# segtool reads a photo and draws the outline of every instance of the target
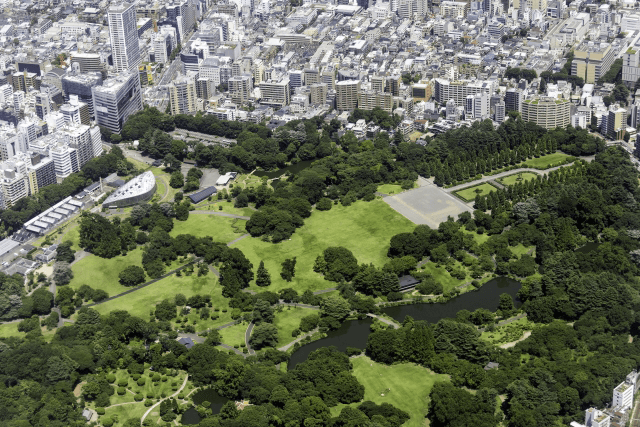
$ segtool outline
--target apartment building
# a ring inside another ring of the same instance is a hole
[[[571,105],[569,100],[562,100],[550,97],[537,97],[523,101],[522,106],[522,117],[524,121],[531,121],[544,128],[551,129],[558,127],[564,128],[570,124],[570,115]]]
[[[284,106],[289,105],[290,101],[290,84],[288,76],[280,79],[269,79],[261,82],[259,86],[261,94],[261,104],[276,108],[281,108]]]
[[[464,80],[460,81],[450,81],[446,79],[436,78],[434,81],[434,99],[441,104],[445,104],[448,100],[453,99],[457,106],[464,106],[467,98],[467,96],[479,93],[486,93],[491,95],[495,92],[496,82],[492,81],[468,81]]]
[[[609,43],[595,43],[590,41],[583,43],[574,50],[574,58],[572,62],[571,74],[583,78],[585,83],[597,83],[600,78],[609,70],[615,59],[616,55],[615,48]]]
[[[192,114],[196,112],[196,100],[197,96],[196,89],[196,79],[197,73],[190,71],[185,75],[181,75],[174,79],[169,86],[171,113],[175,115],[178,114]]]
[[[360,90],[360,80],[345,80],[336,83],[336,108],[341,111],[351,111],[358,107],[358,101]]]

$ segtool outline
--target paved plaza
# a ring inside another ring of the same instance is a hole
[[[422,186],[393,196],[385,197],[383,200],[389,204],[392,208],[416,224],[425,224],[432,228],[437,228],[441,222],[446,221],[448,216],[452,216],[455,220],[459,214],[465,211],[473,212],[472,208],[444,190],[425,180],[421,179],[420,182]]]

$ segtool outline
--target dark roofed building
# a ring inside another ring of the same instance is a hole
[[[400,291],[405,291],[414,288],[419,282],[420,284],[420,280],[417,279],[410,275],[407,275],[403,276],[398,279],[399,281]]]
[[[192,194],[188,196],[191,200],[193,204],[196,204],[207,198],[212,195],[217,193],[217,189],[213,186],[206,188],[196,193]]]
[[[193,341],[190,337],[184,337],[179,339],[178,338],[178,342],[183,345],[188,349],[192,348],[195,344]]]

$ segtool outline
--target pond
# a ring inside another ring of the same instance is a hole
[[[193,396],[193,400],[196,405],[200,405],[203,401],[208,401],[211,403],[210,407],[214,414],[218,414],[222,407],[229,399],[219,395],[215,390],[209,388],[196,392]],[[183,413],[181,421],[182,425],[194,425],[199,423],[202,420],[197,411],[193,406]]]
[[[264,171],[257,171],[253,173],[254,176],[261,177],[266,177],[269,179],[271,179],[279,177],[287,172],[289,172],[294,175],[305,169],[311,165],[312,161],[310,159],[305,161],[301,161],[295,164],[273,171],[268,172]]]
[[[425,320],[431,323],[435,323],[441,319],[449,317],[455,317],[458,311],[465,309],[471,311],[482,307],[494,312],[498,307],[500,294],[507,293],[513,297],[515,306],[518,307],[522,304],[516,295],[521,286],[521,282],[505,277],[498,277],[489,281],[479,289],[465,293],[444,303],[427,304],[421,303],[386,308],[381,311],[401,322],[407,315],[412,317],[416,320]],[[341,351],[345,351],[347,347],[365,348],[372,320],[367,319],[344,322],[339,329],[329,332],[327,337],[302,346],[292,354],[287,369],[293,369],[297,364],[306,360],[310,353],[322,347],[335,346]]]

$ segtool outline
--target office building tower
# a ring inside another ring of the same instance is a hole
[[[80,125],[78,124],[90,125],[90,114],[88,106],[86,103],[79,101],[78,97],[74,95],[71,95],[69,102],[60,106],[59,111],[63,116],[65,124],[73,124]]]
[[[293,71],[289,71],[289,77],[290,85],[292,92],[295,92],[295,89],[304,85],[304,72],[301,70],[291,70]]]
[[[93,107],[93,93],[92,88],[96,87],[101,85],[103,81],[101,73],[95,72],[91,72],[87,73],[79,73],[66,76],[62,78],[62,88],[65,100],[68,101],[74,96],[80,101],[88,105],[90,117],[95,117],[95,113]]]
[[[360,80],[344,80],[336,83],[336,108],[341,111],[351,111],[358,107],[358,101],[360,89]]]
[[[108,18],[110,38],[114,66],[117,72],[128,71],[137,71],[141,61],[139,46],[136,15],[134,5],[127,3],[122,4],[110,6],[108,10]]]
[[[196,79],[197,73],[190,72],[186,75],[180,75],[169,85],[169,89],[171,112],[173,114],[191,114],[196,112],[196,100],[197,96],[196,91]]]
[[[262,98],[260,102],[261,104],[277,108],[281,108],[290,104],[290,83],[288,77],[278,79],[273,78],[261,82],[259,87],[261,92]]]
[[[583,78],[585,83],[595,84],[610,68],[616,57],[616,49],[609,43],[595,43],[592,41],[584,42],[574,50],[574,58],[571,65],[571,74]]]
[[[169,62],[171,53],[174,48],[174,41],[172,35],[167,31],[156,33],[152,43],[153,50],[155,62],[161,64],[165,64]]]
[[[96,122],[100,125],[106,127],[113,132],[119,133],[127,119],[138,111],[142,110],[141,84],[137,69],[135,72],[126,72],[104,81],[103,85],[92,88],[94,109]]]
[[[489,117],[489,113],[490,111],[489,104],[490,101],[488,93],[478,93],[474,95],[468,95],[466,99],[465,108],[465,118],[470,118],[483,120]]]
[[[500,123],[504,122],[506,115],[506,107],[505,102],[502,100],[495,104],[494,122]]]
[[[45,116],[51,112],[52,108],[50,100],[48,94],[38,93],[35,96],[35,108],[36,114],[40,119],[44,119]]]
[[[504,101],[505,105],[506,112],[512,111],[521,112],[522,110],[522,93],[520,89],[514,88],[509,88],[506,92]]]
[[[178,32],[178,41],[183,44],[186,40],[187,34],[194,29],[196,20],[195,13],[195,7],[191,6],[189,2],[185,0],[181,1],[174,1],[166,5],[167,19],[176,23]]]
[[[77,53],[72,56],[70,61],[71,65],[76,64],[78,68],[81,73],[97,72],[102,73],[104,70],[104,65],[102,62],[99,54],[85,53]]]
[[[607,115],[603,116],[602,120],[601,133],[609,138],[617,140],[622,140],[626,131],[627,119],[627,110],[616,104],[610,106]]]
[[[550,97],[537,97],[525,100],[522,104],[522,117],[524,121],[530,121],[547,129],[552,129],[558,127],[564,128],[570,124],[570,117],[571,103],[565,99],[562,100]]]

